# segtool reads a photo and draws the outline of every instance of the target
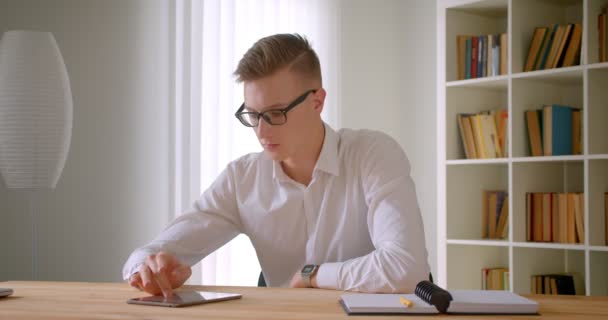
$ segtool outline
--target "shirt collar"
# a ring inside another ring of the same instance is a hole
[[[338,143],[338,136],[336,132],[328,125],[324,123],[325,129],[325,136],[322,148],[319,157],[315,166],[315,170],[320,170],[333,175],[336,176],[339,174]]]
[[[339,175],[338,143],[338,135],[330,126],[323,122],[325,130],[325,134],[322,148],[315,166],[314,171],[320,170],[335,176]],[[273,161],[273,178],[283,181],[286,180],[290,180],[282,169],[279,161]]]

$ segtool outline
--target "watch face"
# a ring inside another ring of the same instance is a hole
[[[303,268],[302,272],[304,273],[308,273],[312,272],[313,268],[314,270],[314,265],[307,265]]]

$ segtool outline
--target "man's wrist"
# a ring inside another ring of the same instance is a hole
[[[317,280],[317,276],[318,270],[316,273],[311,276],[310,281],[312,289],[313,288],[318,288]]]
[[[304,287],[312,287],[312,288],[316,287],[316,279],[315,279],[317,271],[318,271],[319,265],[309,264],[304,266],[300,272],[300,276],[304,284]],[[313,281],[314,278],[314,283]]]

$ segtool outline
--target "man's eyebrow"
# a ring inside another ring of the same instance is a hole
[[[285,107],[288,103],[279,103],[269,106],[265,107],[260,111],[253,110],[252,108],[248,107],[245,105],[244,109],[249,112],[260,112],[260,113],[268,110],[279,109],[281,109]]]

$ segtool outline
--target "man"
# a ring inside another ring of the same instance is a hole
[[[235,74],[238,82],[243,82],[245,100],[236,113],[238,120],[255,131],[264,151],[244,156],[231,163],[195,203],[195,210],[177,218],[151,243],[133,252],[124,266],[123,276],[133,286],[153,294],[170,295],[173,289],[182,285],[191,274],[191,266],[242,232],[247,234],[256,250],[266,281],[271,286],[308,287],[369,292],[412,292],[419,281],[428,279],[429,273],[422,221],[407,158],[397,142],[385,134],[367,130],[341,130],[337,133],[320,119],[326,94],[322,86],[321,71],[318,57],[305,38],[291,34],[279,34],[261,39],[241,58]]]

